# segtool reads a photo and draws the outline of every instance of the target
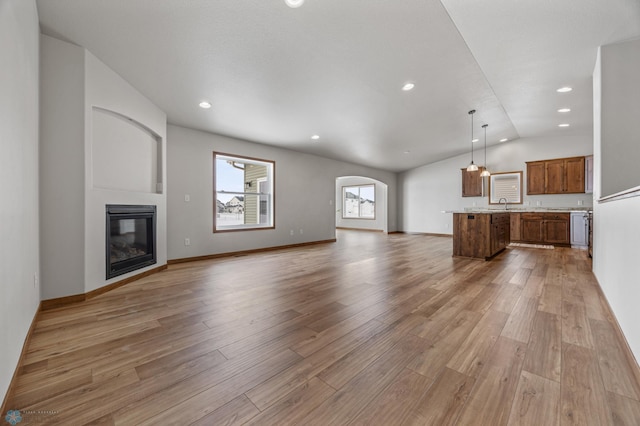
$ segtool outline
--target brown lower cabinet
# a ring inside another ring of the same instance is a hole
[[[521,213],[511,212],[510,215],[510,237],[511,241],[521,241]]]
[[[456,256],[488,259],[494,256],[505,248],[510,242],[510,218],[509,213],[454,213],[453,228],[453,255]]]
[[[562,245],[570,246],[570,213],[519,213],[520,217],[520,230],[519,241],[530,243],[545,244]]]
[[[531,242],[537,242],[541,243],[544,241],[543,230],[543,214],[521,213],[521,234],[520,241]]]

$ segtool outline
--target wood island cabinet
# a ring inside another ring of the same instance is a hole
[[[487,260],[494,256],[504,249],[510,242],[510,221],[509,212],[503,213],[454,213],[453,228],[453,255],[456,256],[478,258]]]
[[[529,243],[544,244],[549,244],[566,246],[570,245],[570,213],[522,213],[520,229],[521,231],[521,241]]]
[[[497,213],[491,215],[491,221],[490,256],[493,256],[505,248],[510,242],[510,220],[509,213]]]
[[[480,175],[485,168],[481,166],[479,166],[477,171],[470,172],[465,169],[461,169],[462,173],[462,197],[480,197],[484,196],[484,180]]]
[[[585,156],[581,157],[574,157],[531,162],[527,162],[527,195],[546,194],[585,193]]]

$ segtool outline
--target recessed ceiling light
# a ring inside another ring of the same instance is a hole
[[[569,108],[561,108],[557,110],[558,112],[562,113],[566,113],[571,111],[571,109]]]
[[[207,101],[203,101],[199,103],[199,106],[204,109],[207,109],[212,107],[211,103]]]
[[[476,138],[471,141],[474,143],[480,141],[478,140],[480,139]]]
[[[406,82],[402,88],[403,91],[408,91],[412,90],[415,86],[415,84],[410,82]]]
[[[318,135],[312,135],[311,138],[313,140],[317,140],[321,137]]]
[[[504,139],[500,139],[499,142],[505,142],[509,140],[506,138],[502,138]]]
[[[405,149],[404,154],[408,154],[412,151],[409,150],[406,150]]]
[[[304,0],[285,0],[285,3],[291,8],[296,8],[301,7],[304,2]]]
[[[559,124],[558,127],[568,127],[571,125],[567,123],[562,123],[564,124]]]
[[[557,88],[557,92],[562,93],[564,93],[572,91],[572,88],[567,86],[563,87],[562,87],[558,89]]]

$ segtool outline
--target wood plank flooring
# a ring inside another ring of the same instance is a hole
[[[489,262],[451,257],[452,239],[444,237],[339,230],[337,243],[173,265],[166,270],[79,304],[41,313],[7,408],[22,410],[23,424],[180,425],[532,425],[640,425],[640,386],[637,373],[616,333],[612,314],[602,300],[585,251],[563,248],[553,250],[511,247]]]

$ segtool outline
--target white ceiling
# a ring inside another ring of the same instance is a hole
[[[42,32],[87,48],[166,112],[170,123],[397,172],[470,151],[470,109],[476,109],[473,132],[482,139],[475,149],[481,148],[483,140],[481,125],[487,123],[487,144],[495,144],[499,139],[574,134],[592,136],[592,95],[591,78],[599,45],[640,37],[640,0],[307,0],[301,8],[291,9],[281,0],[37,0]],[[414,91],[404,92],[400,89],[407,80],[416,83]],[[558,94],[555,89],[566,84],[574,88],[569,94]],[[212,109],[204,110],[197,106],[201,100],[211,101]],[[556,109],[567,106],[573,110],[563,116]],[[556,127],[563,121],[572,124],[569,128]],[[317,142],[309,138],[314,134],[321,135]]]

